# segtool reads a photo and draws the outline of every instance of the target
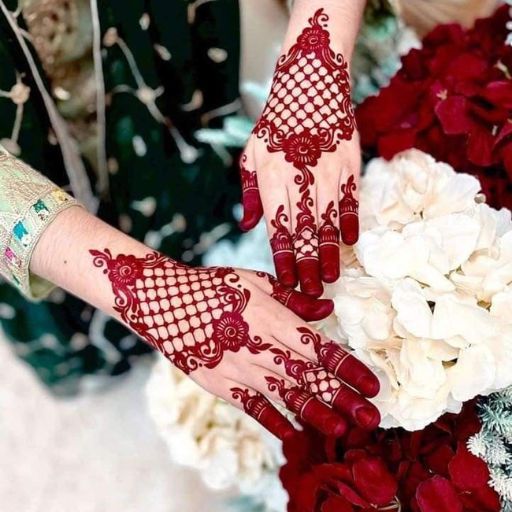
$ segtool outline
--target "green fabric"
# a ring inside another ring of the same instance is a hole
[[[145,83],[151,88],[163,92],[156,101],[158,109],[168,121],[159,122],[134,94],[122,91],[137,86],[126,55],[119,44],[108,44],[103,49],[105,84],[108,98],[107,123],[107,149],[110,171],[110,195],[101,199],[100,216],[112,224],[174,257],[192,264],[200,263],[202,253],[216,237],[226,233],[236,237],[233,206],[240,199],[236,164],[237,156],[232,149],[199,142],[195,136],[198,129],[222,129],[226,116],[210,115],[211,111],[219,109],[229,115],[236,115],[238,110],[239,23],[238,1],[222,0],[203,3],[197,9],[190,0],[135,0],[128,3],[124,0],[99,1],[102,31],[115,28],[130,52]],[[75,298],[56,290],[47,302],[36,304],[27,302],[10,286],[0,285],[0,314],[2,327],[19,355],[34,368],[38,376],[58,394],[71,393],[77,390],[82,376],[89,374],[116,375],[129,369],[132,357],[150,351],[123,327]],[[48,118],[23,57],[5,20],[0,15],[0,89],[9,90],[16,81],[16,72],[25,73],[24,82],[31,87],[31,96],[25,107],[19,142],[21,158],[63,187],[68,185],[59,148],[50,143]],[[0,98],[0,138],[10,138],[15,114],[15,105],[8,99]],[[191,101],[202,96],[203,100],[199,108],[192,108]],[[16,1],[7,4],[14,11]]]

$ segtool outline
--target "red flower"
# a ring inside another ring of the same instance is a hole
[[[285,442],[284,450],[287,461],[280,474],[282,481],[290,496],[288,512],[376,512],[380,510],[411,512],[497,512],[501,509],[498,496],[488,485],[489,473],[485,463],[468,452],[466,445],[468,438],[480,430],[480,425],[475,409],[475,402],[469,402],[459,415],[448,414],[422,431],[411,433],[400,429],[380,430],[370,433],[354,427],[343,439],[326,438],[307,428],[301,434]]]
[[[246,344],[249,331],[249,326],[243,319],[240,313],[236,313],[224,312],[220,318],[214,321],[213,326],[214,331],[213,335],[225,350],[237,352],[240,348]]]
[[[286,161],[294,164],[299,167],[309,166],[313,167],[317,164],[318,160],[321,156],[320,143],[319,137],[311,134],[304,130],[301,134],[290,134],[284,142],[283,147]]]
[[[142,268],[139,260],[134,255],[123,255],[121,254],[114,259],[108,262],[109,273],[110,271],[109,277],[113,284],[117,288],[122,288],[134,284],[137,278],[142,277]]]
[[[512,207],[512,79],[512,47],[505,44],[507,33],[506,25],[510,18],[509,9],[504,5],[490,18],[478,21],[473,29],[465,31],[458,25],[438,26],[424,39],[422,49],[412,51],[402,59],[402,67],[392,80],[389,86],[380,91],[377,96],[369,98],[358,108],[356,113],[363,148],[370,153],[388,158],[405,149],[416,147],[453,166],[456,170],[473,174],[479,177],[490,205]]]

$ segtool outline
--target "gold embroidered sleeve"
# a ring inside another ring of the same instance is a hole
[[[45,297],[53,287],[51,283],[30,273],[29,266],[33,250],[39,238],[46,228],[62,210],[78,204],[76,200],[38,172],[10,154],[0,146],[0,274],[30,300],[39,300]]]

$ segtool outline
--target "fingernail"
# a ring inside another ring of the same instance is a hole
[[[377,427],[380,422],[380,416],[376,408],[369,407],[359,407],[355,412],[355,418],[357,422],[361,427],[371,429],[377,428]]]
[[[380,384],[377,378],[368,376],[363,376],[358,380],[357,385],[357,389],[366,396],[370,398],[375,397],[379,393],[380,389]]]

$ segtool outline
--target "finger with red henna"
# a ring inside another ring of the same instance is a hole
[[[351,388],[342,383],[331,374],[322,369],[318,378],[313,381],[311,375],[305,375],[305,380],[309,384],[308,389],[325,403],[331,406],[345,417],[349,418],[354,423],[365,430],[373,430],[378,427],[381,417],[377,408],[367,400],[357,393]],[[327,376],[323,377],[326,372]]]
[[[380,389],[380,384],[378,379],[374,373],[363,363],[348,352],[338,344],[333,341],[327,341],[317,332],[312,331],[310,327],[299,327],[297,330],[299,331],[301,344],[306,346],[315,352],[318,362],[330,372],[338,377],[365,396],[371,398],[377,395]]]
[[[334,308],[334,303],[329,299],[316,299],[303,293],[284,286],[275,278],[269,274],[264,272],[259,272],[256,274],[258,281],[253,283],[258,286],[276,300],[285,306],[302,319],[306,321],[316,321],[324,319],[332,313]],[[248,280],[253,280],[254,273],[247,276]]]
[[[349,419],[362,428],[371,430],[377,427],[380,422],[380,414],[376,407],[358,393],[346,385],[334,375],[321,366],[303,357],[299,354],[289,349],[283,349],[277,346],[270,349],[274,357],[274,362],[279,368],[284,369],[284,373],[288,379],[300,388],[309,391],[314,397],[335,409],[345,417]]]
[[[298,418],[314,427],[325,435],[339,437],[346,433],[348,426],[346,420],[337,414],[329,407],[318,400],[310,393],[296,386],[291,386],[281,379],[269,375],[265,378],[270,392],[277,393],[288,409],[299,417]]]
[[[290,230],[290,220],[289,213],[284,205],[279,205],[275,212],[275,216],[271,219],[269,228],[271,235],[270,241],[277,278],[283,285],[292,288],[296,286],[298,281],[292,237]]]
[[[359,206],[357,185],[354,174],[350,174],[342,184],[340,190],[339,212],[340,228],[342,241],[347,245],[352,245],[356,243],[359,237],[359,223],[358,214]]]
[[[330,201],[325,208],[324,213],[319,213],[321,221],[320,227],[318,231],[319,241],[319,253],[321,273],[322,280],[327,283],[333,283],[340,277],[340,241],[339,230],[337,226],[338,222],[338,213],[334,201]]]
[[[315,202],[310,187],[301,192],[300,198],[296,203],[296,212],[294,215],[294,222],[293,229],[294,235],[293,242],[297,264],[297,270],[302,292],[314,297],[318,297],[323,293],[323,289],[320,272],[320,265],[318,247],[318,238],[316,218],[316,209]]]
[[[334,342],[327,342],[320,350],[319,362],[345,382],[365,396],[371,398],[376,396],[380,389],[380,384],[378,379],[374,373],[362,362]]]
[[[257,174],[255,170],[251,168],[249,168],[247,154],[244,153],[240,159],[240,172],[242,195],[243,217],[239,225],[242,230],[247,231],[253,228],[257,225],[263,214],[263,209],[258,186]]]
[[[233,400],[241,403],[245,413],[251,416],[270,432],[278,438],[283,440],[291,436],[296,432],[292,424],[271,404],[269,400],[260,393],[254,390],[247,388],[234,387],[230,389]]]

